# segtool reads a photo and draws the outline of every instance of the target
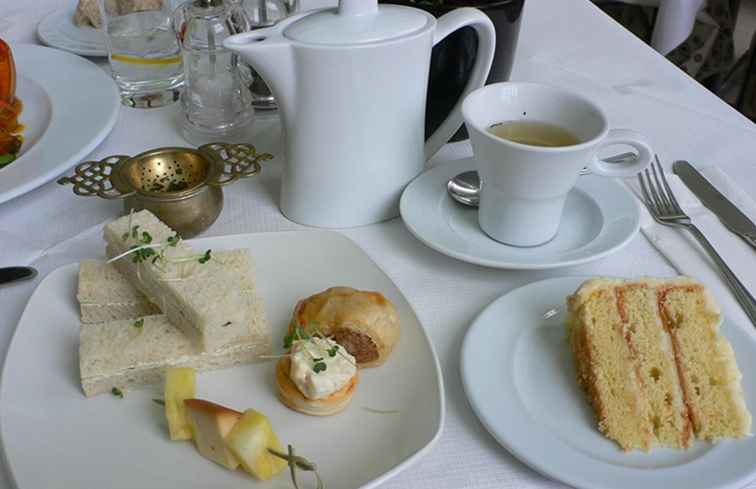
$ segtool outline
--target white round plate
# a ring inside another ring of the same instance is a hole
[[[17,70],[17,94],[24,106],[19,121],[25,126],[24,141],[18,158],[10,164],[0,169],[0,203],[4,202],[39,187],[74,165],[96,148],[112,129],[117,119],[120,107],[119,95],[114,82],[106,72],[91,62],[78,56],[55,49],[25,44],[11,44]]]
[[[327,489],[373,489],[424,456],[441,435],[445,415],[443,382],[439,363],[430,338],[400,290],[366,254],[349,239],[333,231],[293,231],[204,238],[190,241],[198,249],[248,249],[254,260],[256,291],[263,300],[275,351],[280,352],[296,300],[338,284],[380,291],[395,304],[401,325],[401,338],[383,366],[361,370],[359,385],[348,407],[336,416],[312,417],[289,410],[276,398],[274,361],[203,373],[197,375],[197,396],[241,410],[253,408],[267,414],[280,440],[315,463]],[[163,396],[161,384],[127,392],[122,400],[106,394],[86,399],[81,389],[78,356],[80,315],[76,295],[79,264],[69,264],[49,274],[32,295],[15,330],[3,367],[0,388],[0,435],[13,486],[20,489],[293,489],[288,470],[267,481],[258,481],[240,470],[230,471],[200,456],[191,442],[169,441],[163,409],[151,401]],[[316,487],[310,475],[300,473],[300,488]]]
[[[562,315],[545,320],[542,314],[553,307],[563,305],[565,300],[588,277],[564,277],[533,283],[509,292],[492,303],[475,319],[466,334],[461,351],[461,377],[470,404],[484,426],[500,444],[523,462],[539,472],[577,488],[588,489],[664,489],[675,487],[690,489],[740,488],[756,476],[756,465],[753,457],[756,452],[756,437],[723,441],[717,444],[697,442],[687,451],[659,448],[647,453],[636,451],[626,453],[598,432],[594,416],[577,383]],[[756,406],[756,333],[724,320],[721,331],[734,348],[740,370],[744,375],[742,382],[747,405],[753,410]]]
[[[86,26],[79,27],[74,23],[75,5],[71,5],[54,11],[45,16],[37,25],[37,36],[45,45],[85,56],[107,57],[107,47],[104,35],[100,30]]]
[[[637,233],[640,225],[640,208],[636,199],[623,185],[610,179],[590,175],[580,177],[577,185],[568,195],[560,227],[555,238],[541,246],[526,248],[504,245],[488,237],[479,227],[477,209],[466,207],[454,201],[447,195],[446,186],[448,179],[462,172],[477,169],[474,159],[469,158],[435,166],[422,174],[409,184],[402,196],[400,203],[401,216],[410,232],[426,245],[442,253],[463,261],[490,267],[509,269],[543,269],[577,265],[601,258],[620,249]]]

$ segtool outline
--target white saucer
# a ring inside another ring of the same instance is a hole
[[[76,8],[74,4],[54,11],[45,16],[37,25],[37,35],[42,42],[49,46],[85,56],[107,57],[107,48],[105,36],[102,31],[88,26],[77,26],[73,20]]]
[[[409,231],[426,245],[440,252],[463,261],[490,267],[510,269],[543,269],[577,265],[601,258],[620,249],[637,233],[640,225],[640,208],[636,198],[621,184],[610,179],[589,175],[580,177],[577,185],[568,195],[560,228],[555,238],[548,243],[537,247],[525,248],[504,245],[489,238],[479,227],[477,209],[466,207],[454,201],[447,195],[446,186],[448,179],[462,172],[477,169],[474,159],[469,158],[435,166],[412,181],[404,191],[400,204],[401,215]]]
[[[594,416],[577,383],[562,315],[546,320],[542,318],[544,312],[561,304],[588,277],[563,277],[533,283],[507,293],[483,310],[467,331],[461,350],[461,375],[466,394],[474,411],[484,426],[500,444],[523,462],[539,472],[577,488],[588,489],[666,489],[672,487],[691,489],[740,488],[756,477],[756,465],[753,458],[756,451],[756,437],[723,441],[716,444],[697,442],[687,451],[659,448],[647,453],[636,451],[627,453],[599,433]],[[734,348],[739,367],[743,374],[742,384],[747,404],[751,410],[756,409],[756,333],[724,319],[720,330]]]

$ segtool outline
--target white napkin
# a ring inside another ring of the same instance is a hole
[[[642,232],[680,274],[688,275],[701,281],[712,291],[726,316],[746,327],[752,327],[749,320],[743,311],[713,262],[705,251],[687,230],[656,224],[644,206],[641,227]],[[752,294],[756,296],[756,251],[748,245],[738,236],[729,231],[712,212],[708,210],[677,176],[668,170],[666,175],[675,196],[682,207]],[[714,186],[752,220],[756,223],[756,203],[724,173],[716,167],[707,167],[698,169]],[[639,198],[640,196],[637,180],[626,181]]]

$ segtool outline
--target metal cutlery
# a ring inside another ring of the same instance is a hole
[[[37,274],[37,270],[31,267],[23,266],[19,266],[17,267],[6,267],[0,268],[0,286],[9,285],[18,282],[33,279]]]
[[[655,164],[638,175],[639,181],[645,204],[653,218],[659,223],[663,225],[684,228],[695,237],[717,265],[741,306],[755,327],[756,325],[756,301],[704,235],[692,222],[680,206],[669,186],[662,167],[657,156]]]
[[[680,160],[673,164],[673,170],[686,185],[701,201],[707,208],[713,212],[728,229],[739,236],[756,250],[756,225],[731,202],[722,194],[699,172],[689,162]]]

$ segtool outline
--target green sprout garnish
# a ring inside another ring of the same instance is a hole
[[[117,387],[113,387],[111,390],[111,394],[116,397],[120,399],[123,399],[124,395],[122,391]]]
[[[134,320],[133,326],[139,330],[143,330],[142,329],[144,325],[144,318],[140,318],[135,321]]]
[[[313,370],[316,374],[327,369],[327,365],[320,358],[320,361],[316,361],[313,366]]]
[[[336,343],[333,347],[327,350],[330,357],[335,357],[337,353],[339,347]]]
[[[153,244],[153,238],[150,233],[144,231],[139,235],[139,225],[135,225],[128,231],[122,235],[122,239],[126,241],[130,237],[137,241],[137,244],[132,245],[127,251],[109,260],[108,263],[115,261],[128,255],[133,255],[131,260],[135,263],[140,263],[144,262],[151,257],[150,263],[157,266],[158,262],[173,263],[180,263],[194,261],[204,264],[208,262],[211,258],[211,250],[209,249],[202,254],[176,258],[166,256],[165,251],[167,247],[176,247],[181,240],[181,238],[177,232],[161,243]]]
[[[208,249],[201,258],[197,259],[200,264],[203,264],[207,262],[211,259],[211,251],[212,250]]]

